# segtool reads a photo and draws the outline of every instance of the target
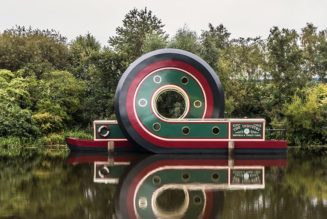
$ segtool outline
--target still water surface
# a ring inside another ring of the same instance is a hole
[[[327,158],[311,156],[294,156],[290,151],[287,155],[271,157],[263,156],[236,156],[232,158],[221,156],[203,156],[123,155],[111,156],[100,154],[71,154],[66,160],[37,158],[30,160],[0,160],[0,218],[26,218],[31,219],[70,218],[92,219],[123,218],[224,218],[231,219],[235,218],[282,219],[318,218],[327,219]]]

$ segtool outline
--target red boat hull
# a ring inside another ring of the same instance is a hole
[[[80,152],[84,151],[87,152],[106,152],[110,151],[115,152],[127,152],[140,151],[137,147],[133,146],[130,142],[126,140],[112,141],[111,142],[105,141],[96,141],[88,139],[83,139],[67,137],[66,140],[68,146],[71,151],[75,151]]]
[[[83,139],[73,138],[67,137],[66,141],[70,150],[75,151],[82,152],[80,151],[97,152],[141,152],[142,150],[141,148],[134,145],[127,140],[105,141],[96,141],[87,139]],[[287,149],[287,142],[283,140],[265,140],[267,141],[254,142],[246,141],[242,141],[234,142],[234,154],[277,154],[284,153]],[[225,146],[217,151],[217,153],[228,152],[228,142],[216,142]]]

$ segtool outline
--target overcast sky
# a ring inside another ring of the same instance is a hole
[[[159,18],[163,21],[167,33],[171,36],[175,33],[177,29],[185,25],[201,34],[201,30],[206,30],[209,22],[215,25],[223,24],[232,34],[232,38],[245,37],[254,37],[258,36],[267,37],[269,33],[269,29],[273,26],[292,28],[299,30],[309,21],[321,29],[327,29],[327,0],[200,0],[196,1],[188,0],[81,0],[0,0],[0,31],[10,28],[16,25],[21,25],[30,26],[43,29],[47,28],[57,30],[69,40],[73,39],[77,36],[86,34],[88,32],[92,33],[104,46],[109,37],[115,34],[115,27],[122,25],[122,20],[127,12],[135,7],[141,9],[146,6]]]

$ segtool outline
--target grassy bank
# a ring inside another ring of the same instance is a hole
[[[93,137],[90,131],[76,130],[67,131],[58,133],[52,133],[46,136],[41,137],[36,139],[32,139],[13,137],[0,137],[0,157],[29,157],[38,155],[50,157],[63,157],[68,156],[69,150],[66,144],[65,139],[67,136],[74,137],[90,139],[94,138]]]

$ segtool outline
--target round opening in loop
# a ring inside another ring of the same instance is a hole
[[[156,115],[164,120],[167,119],[179,119],[184,118],[187,114],[189,110],[189,98],[184,90],[177,86],[173,85],[167,85],[158,89],[154,94],[152,100],[152,104],[153,110]]]

